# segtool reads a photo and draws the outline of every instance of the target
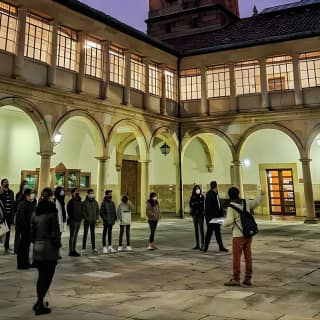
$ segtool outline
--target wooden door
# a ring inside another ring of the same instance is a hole
[[[296,211],[294,191],[294,187],[292,169],[268,169],[267,172],[268,189],[269,197],[270,214],[275,215],[295,215]]]
[[[121,195],[127,192],[130,200],[133,204],[136,209],[137,207],[137,189],[138,183],[137,179],[138,175],[138,162],[133,160],[123,160],[122,162],[121,177]]]

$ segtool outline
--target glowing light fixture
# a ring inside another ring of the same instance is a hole
[[[54,139],[54,145],[58,145],[62,140],[63,134],[59,131],[55,134]]]
[[[249,167],[251,165],[251,161],[248,159],[244,159],[243,163],[245,167]]]

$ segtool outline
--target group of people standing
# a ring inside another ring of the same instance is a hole
[[[221,225],[224,227],[232,227],[232,245],[233,267],[233,277],[227,282],[223,284],[227,286],[240,286],[240,260],[243,252],[245,259],[245,277],[242,283],[246,286],[251,286],[252,268],[252,253],[251,249],[252,241],[252,237],[244,237],[243,228],[241,217],[243,210],[248,211],[252,210],[260,204],[262,199],[263,191],[260,190],[258,196],[254,199],[241,199],[239,189],[235,187],[231,187],[228,192],[230,204],[227,208],[226,216],[225,217],[223,206],[220,200],[218,192],[218,186],[216,181],[210,182],[210,190],[204,196],[199,185],[194,186],[189,203],[194,225],[196,244],[193,249],[195,250],[199,249],[204,252],[208,251],[210,241],[214,230],[216,240],[220,251],[225,252],[229,251],[224,247],[221,235]],[[204,219],[206,222],[207,228],[206,233],[204,233]]]

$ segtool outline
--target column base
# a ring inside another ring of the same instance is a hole
[[[320,223],[320,220],[316,218],[306,218],[304,221],[305,224],[316,224]]]

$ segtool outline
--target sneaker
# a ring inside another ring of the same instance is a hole
[[[229,250],[225,248],[221,248],[220,251],[221,252],[229,252]]]
[[[249,279],[245,279],[242,284],[246,286],[251,286],[251,280]]]
[[[229,280],[229,281],[223,284],[226,286],[240,286],[240,281],[238,280],[236,280],[233,278]]]
[[[85,249],[84,249],[80,251],[80,255],[83,256],[87,255],[86,254],[86,253]]]
[[[127,246],[126,249],[128,251],[132,251],[132,247],[131,246]]]
[[[98,255],[98,250],[97,249],[93,249],[92,252],[94,255]]]
[[[149,244],[147,248],[147,250],[154,250],[154,248]]]
[[[192,250],[199,250],[201,248],[199,247],[201,246],[197,245],[193,247]]]
[[[104,246],[103,249],[103,254],[107,254],[108,252],[108,250],[106,246]]]
[[[82,255],[76,251],[74,251],[74,257],[80,257]]]
[[[123,251],[123,247],[121,246],[118,247],[118,252],[119,252]]]
[[[109,252],[113,253],[118,252],[111,246],[109,246],[108,249]]]

